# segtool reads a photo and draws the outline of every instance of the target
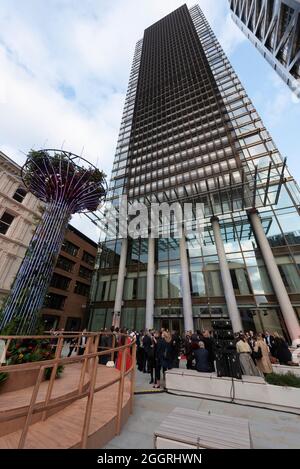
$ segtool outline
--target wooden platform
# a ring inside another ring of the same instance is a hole
[[[63,408],[43,421],[37,421],[30,426],[26,440],[25,448],[38,449],[56,448],[63,449],[79,447],[87,398],[82,398]],[[104,445],[115,436],[117,402],[118,392],[118,382],[94,394],[93,406],[88,438],[88,448],[99,448]],[[0,405],[0,426],[2,433],[0,440],[0,449],[12,449],[17,448],[25,418],[18,419],[18,430],[7,433],[8,426],[14,422],[13,415],[28,406],[32,392],[32,386],[21,391],[15,391],[1,394]],[[70,395],[78,388],[78,381],[80,377],[80,365],[75,364],[65,368],[62,378],[55,380],[52,397],[56,399]],[[119,374],[118,370],[99,365],[97,371],[96,387],[101,386],[114,380]],[[130,393],[130,384],[129,379],[125,378],[125,382],[122,412],[122,420],[125,421],[129,415]],[[41,384],[37,402],[43,402],[46,394],[47,382]],[[6,428],[5,433],[3,435],[3,428]],[[89,379],[87,374],[86,385]],[[8,419],[5,424],[5,415]]]
[[[249,426],[249,420],[211,414],[188,409],[176,408],[173,411],[159,427],[154,435],[154,445],[156,449],[184,449],[193,448],[204,449],[208,448],[213,449],[247,449],[251,448],[251,444]]]
[[[55,380],[52,395],[52,399],[58,399],[63,396],[70,395],[77,390],[80,376],[81,364],[76,362],[75,364],[66,366],[63,372],[62,377]],[[19,390],[2,393],[0,395],[0,419],[2,414],[11,411],[27,407],[29,405],[32,393],[33,385]],[[37,398],[37,403],[42,403],[45,399],[49,381],[42,381]],[[89,380],[89,376],[86,372],[85,380],[85,384],[87,384]]]

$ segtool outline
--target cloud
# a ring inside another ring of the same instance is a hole
[[[64,144],[64,148],[82,155],[109,174],[112,166],[132,58],[136,41],[142,37],[144,29],[183,4],[183,0],[91,0],[52,0],[48,2],[36,0],[2,0],[0,22],[0,149],[22,165],[29,148],[60,147]],[[228,16],[228,0],[201,0],[200,6],[215,31],[219,32],[220,42],[230,54],[241,41],[241,34]],[[186,2],[189,8],[197,2],[192,0]]]
[[[272,97],[265,102],[266,114],[269,115],[269,125],[273,126],[281,125],[282,121],[282,117],[289,111],[298,111],[300,117],[300,109],[299,105],[300,101],[279,76],[275,73],[272,70],[267,76],[268,83],[272,90]]]
[[[242,32],[233,21],[229,12],[226,16],[225,22],[224,20],[220,28],[219,40],[224,50],[227,55],[231,55],[238,47],[241,43],[247,40],[246,36]]]

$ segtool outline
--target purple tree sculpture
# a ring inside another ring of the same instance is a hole
[[[66,228],[72,214],[95,211],[105,198],[107,190],[105,174],[80,157],[68,152],[60,150],[42,150],[38,151],[31,151],[25,164],[22,169],[22,179],[27,188],[45,204],[45,209],[43,215],[30,244],[13,286],[11,293],[5,304],[0,324],[0,330],[17,317],[17,333],[28,334],[33,332],[37,322],[38,314],[43,305],[45,297],[53,272],[57,258],[63,242]]]

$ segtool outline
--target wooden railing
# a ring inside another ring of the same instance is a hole
[[[28,408],[18,410],[11,419],[25,417],[25,422],[21,434],[18,447],[20,449],[24,448],[29,428],[34,414],[42,413],[41,420],[46,420],[50,411],[67,406],[80,399],[87,398],[81,434],[81,448],[86,448],[87,446],[94,396],[93,395],[119,382],[116,411],[116,436],[120,433],[121,425],[125,377],[130,376],[130,410],[132,414],[135,383],[136,357],[136,339],[125,335],[125,345],[118,346],[114,334],[106,332],[102,333],[91,333],[57,332],[59,333],[36,336],[0,336],[0,340],[4,340],[5,344],[0,363],[0,372],[6,373],[37,370],[38,375],[34,385]],[[12,341],[25,339],[40,340],[51,340],[51,345],[55,350],[55,355],[53,359],[13,365],[6,365],[4,361]],[[76,363],[81,363],[78,385],[76,392],[56,400],[51,398],[58,367]],[[99,357],[108,356],[110,361],[114,361],[116,354],[121,352],[121,371],[108,382],[97,386],[97,376]],[[79,350],[80,344],[83,336],[86,340],[83,355],[75,355],[63,358],[62,353],[65,341],[76,340],[75,352]],[[45,398],[42,402],[37,402],[40,386],[47,368],[52,368]],[[101,347],[101,336],[112,336],[112,347]],[[130,352],[131,362],[130,368],[126,371],[126,357]],[[86,385],[86,374],[89,378]],[[119,338],[125,334],[118,334]]]

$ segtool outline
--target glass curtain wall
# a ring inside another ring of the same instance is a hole
[[[125,193],[130,200],[146,203],[200,202],[204,204],[203,238],[201,242],[189,235],[186,240],[189,271],[190,294],[195,328],[210,327],[211,319],[229,316],[211,220],[211,216],[217,216],[233,289],[244,328],[262,331],[267,328],[288,336],[275,292],[248,216],[248,209],[256,208],[287,292],[297,315],[300,310],[300,220],[299,216],[300,192],[281,155],[216,38],[198,5],[188,10],[185,5],[148,28],[136,46],[113,170],[109,196],[114,205],[118,205],[118,196]],[[157,328],[164,320],[183,328],[183,277],[179,241],[173,238],[155,240],[155,271],[154,323]],[[148,265],[148,239],[133,240],[129,239],[122,301],[121,324],[130,328],[143,328],[145,323]],[[98,270],[93,280],[92,312],[91,323],[94,327],[105,316],[105,328],[113,310],[122,242],[108,237],[101,247]]]

